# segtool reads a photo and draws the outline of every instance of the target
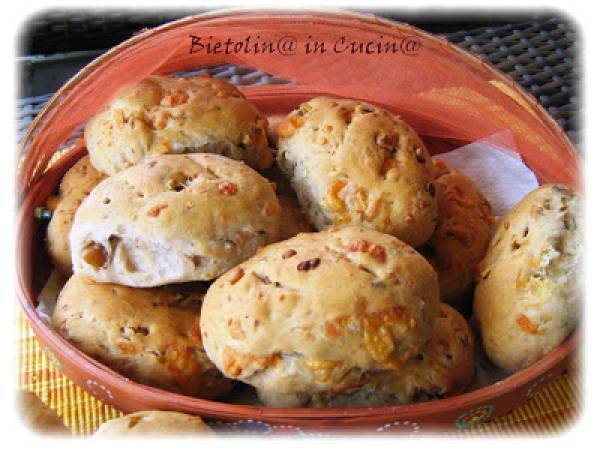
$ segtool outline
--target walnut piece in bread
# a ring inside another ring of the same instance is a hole
[[[159,155],[110,177],[99,184],[77,210],[70,236],[74,272],[101,282],[113,282],[134,287],[149,287],[178,282],[210,280],[254,254],[257,248],[277,240],[280,224],[280,206],[269,182],[243,163],[213,154],[189,154],[185,155]]]
[[[484,259],[479,266],[479,280],[475,291],[474,308],[475,323],[479,326],[485,352],[492,362],[505,370],[517,371],[528,367],[560,344],[573,330],[580,316],[581,300],[581,278],[583,261],[582,208],[580,194],[571,187],[558,184],[543,185],[529,194],[505,216],[499,225]]]
[[[96,185],[107,177],[99,172],[91,165],[89,156],[86,155],[73,165],[66,173],[61,181],[58,196],[48,200],[47,205],[52,211],[52,217],[47,228],[47,249],[53,263],[62,274],[69,276],[72,272],[72,266],[69,236],[76,210]]]
[[[108,105],[91,119],[85,127],[85,140],[93,165],[100,171],[111,175],[138,163],[150,155],[172,153],[216,153],[235,159],[244,161],[256,169],[263,169],[272,166],[273,156],[268,146],[267,133],[268,122],[237,88],[223,80],[203,77],[176,78],[165,76],[152,76],[137,84],[122,89]]]
[[[302,104],[278,125],[277,163],[289,179],[303,209],[312,225],[319,231],[334,226],[361,226],[393,235],[414,247],[422,245],[431,237],[435,225],[437,205],[430,188],[433,177],[431,159],[425,146],[415,131],[398,117],[378,107],[358,101],[319,97]]]
[[[226,376],[251,384],[264,393],[309,397],[323,393],[340,392],[352,386],[346,383],[358,371],[367,373],[404,367],[424,346],[431,336],[433,325],[438,314],[439,298],[437,275],[427,261],[413,249],[395,237],[365,228],[347,227],[316,233],[302,233],[293,238],[264,247],[256,255],[223,275],[211,285],[204,300],[200,319],[206,353]]]
[[[132,380],[171,391],[201,398],[214,399],[225,395],[232,386],[208,359],[203,348],[198,319],[203,294],[180,286],[148,289],[133,288],[112,284],[102,284],[85,277],[74,275],[68,281],[61,291],[52,318],[52,327],[78,349]]]

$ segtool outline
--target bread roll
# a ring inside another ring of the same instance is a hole
[[[270,183],[243,163],[220,156],[208,154],[190,154],[186,155],[159,155],[108,178],[98,185],[77,211],[70,236],[70,242],[75,273],[88,276],[99,282],[113,282],[134,287],[149,287],[178,282],[210,280],[254,254],[257,248],[277,240],[280,224],[280,207]]]
[[[123,89],[98,113],[85,126],[85,140],[93,165],[100,171],[111,175],[143,161],[147,156],[171,153],[216,153],[235,159],[244,161],[254,168],[263,169],[272,165],[273,157],[267,142],[267,121],[236,87],[223,80],[202,77],[176,78],[164,76],[152,76],[137,84]]]
[[[422,349],[431,336],[434,322],[438,314],[439,298],[437,276],[426,260],[410,247],[392,236],[364,228],[348,227],[326,232],[300,234],[288,240],[265,247],[253,257],[226,273],[211,285],[204,300],[201,317],[204,344],[209,357],[226,376],[244,381],[264,392],[298,398],[296,404],[306,402],[311,396],[334,391],[341,392],[350,388],[357,372],[367,373],[401,368]]]
[[[572,332],[580,315],[581,301],[581,277],[583,269],[582,218],[581,196],[571,187],[557,184],[543,186],[530,193],[512,210],[507,214],[499,225],[486,256],[479,267],[479,281],[475,292],[474,307],[475,317],[480,329],[484,349],[491,361],[505,370],[516,371],[528,367],[556,347]]]
[[[60,435],[64,437],[69,435],[70,433],[63,421],[52,408],[47,405],[36,395],[30,391],[18,390],[16,397],[16,406],[18,415],[33,432],[44,434]]]
[[[48,206],[52,211],[52,217],[47,228],[47,244],[48,252],[53,263],[62,274],[69,276],[72,272],[72,266],[69,236],[76,210],[96,185],[107,176],[99,172],[91,165],[89,156],[86,155],[73,165],[65,174],[60,184],[58,197],[53,197],[47,202],[53,204]]]
[[[437,207],[431,186],[433,180],[432,165],[427,149],[415,131],[398,117],[378,107],[357,101],[319,97],[301,105],[279,125],[277,162],[283,172],[287,175],[312,226],[321,231],[332,226],[358,225],[393,235],[414,247],[424,244],[432,235],[435,224]]]
[[[491,236],[494,220],[489,203],[470,178],[439,160],[434,160],[435,178],[432,184],[435,191],[438,208],[438,223],[432,237],[420,250],[427,258],[438,273],[441,299],[455,306],[463,306],[466,301],[470,302],[472,298],[472,289],[477,265],[485,256]]]
[[[211,437],[215,435],[211,428],[204,423],[201,417],[186,414],[178,412],[166,411],[141,411],[110,420],[101,425],[95,433],[93,438],[142,437],[150,436],[155,437],[171,437],[185,435],[206,435],[203,437]]]
[[[210,399],[220,398],[232,387],[205,355],[198,323],[202,294],[193,290],[185,290],[182,286],[148,289],[133,288],[111,284],[101,284],[81,276],[73,275],[61,291],[52,318],[52,327],[73,345],[85,353],[125,376],[140,383],[187,395]]]

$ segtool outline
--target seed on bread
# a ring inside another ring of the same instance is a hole
[[[315,268],[319,266],[320,262],[320,258],[314,258],[300,262],[297,266],[298,271],[307,271]]]

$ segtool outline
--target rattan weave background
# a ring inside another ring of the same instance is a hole
[[[579,97],[578,86],[581,76],[578,61],[578,49],[575,30],[571,24],[557,17],[543,20],[474,29],[440,34],[464,49],[482,56],[502,71],[509,74],[522,86],[534,95],[549,111],[576,144],[581,143],[579,123]],[[100,54],[103,50],[90,50],[48,55],[24,56],[19,59],[23,76],[33,78],[31,74],[40,66],[57,63],[78,61],[80,65]],[[211,71],[215,76],[227,78],[234,84],[279,83],[286,81],[240,67],[222,66]],[[44,95],[27,97],[17,100],[17,136],[19,141],[33,119],[50,97],[51,92]],[[117,35],[125,37],[126,26],[121,22]],[[91,45],[98,41],[95,37],[87,42]],[[140,25],[142,19],[138,18],[136,25]],[[62,23],[60,30],[69,24]],[[111,28],[106,24],[107,33]]]
[[[581,142],[578,120],[579,116],[579,91],[578,87],[581,76],[578,61],[578,46],[575,32],[572,25],[556,17],[549,20],[482,28],[442,35],[462,48],[483,57],[501,71],[510,75],[523,87],[535,96],[538,100],[554,117],[576,144]]]

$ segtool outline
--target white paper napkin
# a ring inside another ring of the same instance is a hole
[[[489,201],[492,207],[492,213],[496,216],[503,216],[514,206],[521,201],[526,194],[537,188],[539,184],[533,172],[526,166],[518,153],[514,150],[515,146],[511,131],[507,130],[489,138],[492,140],[513,143],[513,148],[503,148],[489,143],[484,140],[477,141],[447,153],[436,155],[436,159],[442,160],[456,168],[471,178]]]

